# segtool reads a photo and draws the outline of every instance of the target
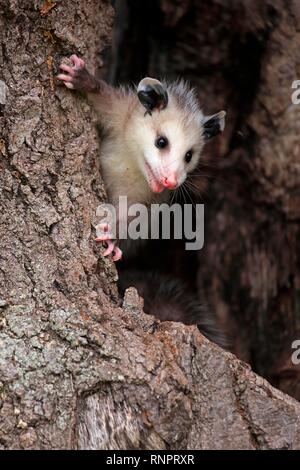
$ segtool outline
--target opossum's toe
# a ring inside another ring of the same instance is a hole
[[[83,59],[80,59],[77,55],[73,54],[70,58],[71,59],[73,63],[76,68],[83,68],[85,67],[85,63]]]
[[[116,237],[113,237],[111,228],[110,224],[106,223],[102,223],[97,226],[96,231],[97,236],[95,239],[96,242],[104,242],[110,240],[112,240]]]
[[[105,239],[103,238],[105,237],[100,237],[104,239],[103,240],[96,240],[106,242],[107,246],[106,250],[103,252],[103,256],[105,257],[111,254],[113,254],[112,258],[113,260],[114,261],[119,261],[122,257],[122,252],[120,248],[116,245],[116,241],[112,241],[111,239]]]
[[[71,67],[66,64],[62,63],[59,67],[64,71],[70,74],[71,75],[75,74],[74,73],[74,68]]]
[[[103,252],[103,256],[107,256],[114,252],[115,247],[115,243],[110,240],[107,244],[108,246],[104,253]]]
[[[108,234],[103,234],[96,237],[95,240],[97,242],[103,242],[108,241],[113,239],[111,238],[113,238],[111,234],[107,233]]]
[[[57,74],[57,79],[62,81],[66,87],[70,89],[74,89],[74,84],[72,82],[73,78],[71,76],[63,74],[59,74],[58,76]]]
[[[102,223],[97,226],[97,228],[101,229],[99,230],[103,232],[107,232],[111,231],[111,226],[107,223]]]
[[[114,250],[113,261],[118,261],[122,259],[122,253],[121,249],[117,246],[115,246]]]
[[[73,84],[69,82],[66,82],[64,83],[66,87],[70,89],[74,89],[74,85]]]

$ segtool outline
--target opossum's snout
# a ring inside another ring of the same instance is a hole
[[[164,187],[172,190],[177,188],[179,184],[178,183],[178,179],[176,174],[174,173],[172,173],[165,177],[163,183]]]
[[[174,190],[178,188],[182,184],[185,179],[186,175],[175,171],[168,171],[163,168],[161,164],[157,166],[153,161],[149,162],[149,161],[146,157],[144,161],[144,165],[146,172],[146,178],[151,190],[155,193],[161,193],[165,189]]]

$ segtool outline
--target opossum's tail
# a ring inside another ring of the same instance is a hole
[[[224,333],[222,333],[218,327],[214,316],[205,306],[201,304],[197,298],[187,287],[183,282],[155,272],[133,271],[132,270],[120,272],[119,285],[119,290],[122,297],[127,287],[135,287],[140,295],[144,300],[144,309],[145,313],[150,314],[162,321],[170,321],[181,322],[187,325],[197,325],[202,334],[220,346],[226,348],[228,347],[228,341]]]

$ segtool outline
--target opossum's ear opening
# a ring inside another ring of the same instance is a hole
[[[160,81],[149,77],[145,77],[139,84],[137,90],[138,97],[141,103],[150,115],[153,110],[162,110],[167,106],[168,102],[168,95],[166,90]]]
[[[213,137],[224,131],[225,125],[225,120],[226,112],[224,111],[220,111],[220,112],[214,115],[205,117],[202,123],[203,127],[203,135],[206,141]]]

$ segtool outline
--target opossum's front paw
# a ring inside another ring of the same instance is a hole
[[[107,244],[107,248],[103,254],[103,256],[107,256],[112,253],[113,254],[112,258],[114,262],[121,260],[122,258],[122,253],[121,249],[117,246],[117,242],[115,241],[110,240],[106,242]]]
[[[111,254],[113,254],[112,258],[114,262],[115,261],[118,261],[122,259],[122,252],[118,246],[117,247],[117,242],[113,240],[108,240],[106,237],[103,241],[101,238],[102,237],[97,237],[96,240],[98,242],[106,243],[107,247],[103,254],[103,256],[107,256]]]
[[[108,224],[101,224],[100,227],[103,231],[104,233],[97,236],[95,240],[96,242],[105,243],[107,246],[106,250],[104,251],[103,256],[107,256],[113,253],[113,258],[112,256],[113,261],[117,261],[121,260],[122,256],[122,252],[121,250],[117,245],[117,241],[113,239],[113,236],[109,233],[110,227]]]
[[[73,64],[72,67],[68,65],[63,63],[60,65],[60,69],[67,73],[65,74],[61,73],[56,77],[64,83],[67,88],[72,89],[79,89],[78,87],[80,83],[79,79],[81,74],[85,69],[85,62],[74,54],[70,58]]]
[[[85,64],[84,60],[79,58],[78,56],[74,54],[70,58],[73,64],[72,67],[68,65],[63,63],[60,65],[60,69],[67,73],[62,73],[57,76],[58,79],[62,81],[67,88],[81,91],[86,92],[96,92],[99,88],[99,81],[94,78],[88,71]]]

